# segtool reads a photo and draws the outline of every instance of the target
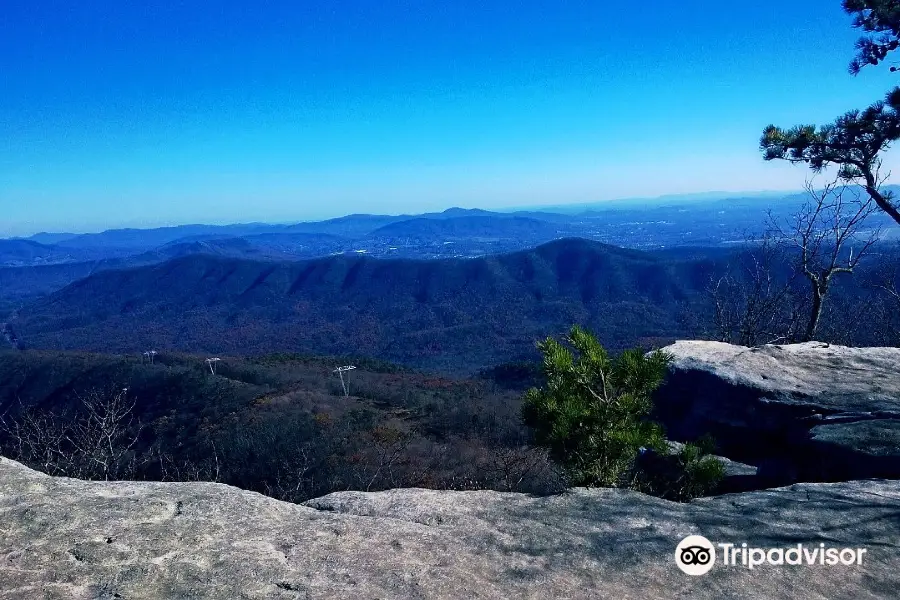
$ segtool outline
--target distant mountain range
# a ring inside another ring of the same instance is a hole
[[[530,249],[556,239],[578,237],[612,245],[647,250],[683,247],[733,247],[762,229],[767,209],[778,217],[788,218],[805,199],[801,194],[784,198],[772,197],[705,199],[694,204],[656,205],[652,208],[623,204],[617,207],[607,203],[600,209],[571,214],[538,211],[494,212],[477,209],[452,208],[445,211],[414,216],[356,214],[324,221],[276,225],[256,223],[223,226],[191,225],[142,230],[124,229],[92,234],[39,234],[29,239],[0,240],[0,313],[19,307],[22,303],[57,290],[90,274],[159,264],[175,258],[197,255],[270,262],[296,261],[346,254],[384,258],[429,259],[466,258],[503,254]],[[884,225],[884,239],[900,239],[900,228],[879,214],[872,221],[873,225]]]
[[[653,198],[632,198],[580,204],[554,205],[495,211],[454,207],[441,212],[412,215],[356,214],[325,220],[282,225],[259,223],[224,225],[209,225],[199,224],[143,229],[114,229],[98,233],[77,234],[71,233],[39,233],[23,239],[47,246],[59,246],[63,248],[111,248],[119,250],[147,250],[177,241],[209,236],[224,237],[241,237],[271,233],[294,233],[323,234],[355,238],[366,236],[381,228],[404,221],[427,219],[454,219],[462,217],[521,217],[553,222],[567,222],[597,215],[626,211],[652,212],[667,209],[688,207],[694,211],[705,212],[717,207],[725,208],[739,206],[757,208],[784,205],[794,207],[807,198],[804,192],[705,192],[701,193],[665,195]],[[887,192],[898,194],[900,186],[892,185],[884,188]]]
[[[436,241],[449,238],[497,238],[523,236],[553,237],[560,234],[559,227],[553,223],[543,220],[515,215],[494,215],[480,216],[464,216],[442,219],[417,218],[392,223],[379,228],[371,233],[372,237],[404,238],[405,237],[434,239]]]
[[[114,229],[98,233],[78,234],[52,233],[39,233],[25,239],[9,240],[19,242],[34,242],[44,245],[55,245],[67,249],[86,248],[148,249],[180,241],[190,241],[205,238],[244,237],[265,234],[319,234],[343,237],[357,237],[367,235],[380,228],[391,224],[414,219],[452,219],[462,217],[484,216],[505,217],[505,214],[476,209],[450,208],[443,212],[418,215],[392,215],[354,214],[322,221],[304,222],[288,225],[258,223],[227,225],[206,225],[200,224],[144,229]]]
[[[95,260],[126,255],[130,252],[119,250],[107,250],[89,247],[83,248],[73,248],[56,245],[45,244],[29,239],[0,239],[0,267],[31,266]]]
[[[477,243],[458,255],[486,254],[529,248],[550,240],[566,237],[582,237],[619,245],[635,247],[677,245],[715,244],[725,230],[762,220],[765,208],[757,203],[734,200],[722,205],[712,205],[685,218],[684,209],[670,207],[651,211],[624,207],[582,212],[576,215],[536,211],[504,213],[475,209],[452,208],[440,213],[428,213],[416,216],[356,214],[323,221],[281,225],[254,223],[222,226],[210,225],[189,225],[148,229],[120,229],[88,234],[37,234],[27,239],[0,239],[0,267],[36,266],[122,259],[121,266],[145,264],[151,253],[160,258],[171,258],[174,245],[186,251],[258,258],[263,257],[302,259],[364,249],[368,253],[384,253],[395,245],[409,257],[438,257],[423,248],[446,241],[468,240]],[[632,229],[632,225],[655,222],[676,225],[668,230]],[[705,227],[703,236],[691,231],[693,225],[709,222],[716,230]],[[230,251],[224,251],[222,240],[245,240],[233,243]],[[477,246],[484,239],[502,243],[498,246]],[[218,241],[215,247],[202,247],[197,243]]]
[[[662,257],[578,239],[563,239],[527,251],[465,260],[381,260],[364,257],[337,256],[299,262],[254,261],[209,253],[187,255],[151,266],[95,273],[21,310],[14,325],[21,347],[97,350],[128,353],[148,349],[243,354],[288,350],[313,353],[365,355],[422,367],[470,370],[521,357],[533,357],[535,340],[581,323],[594,329],[614,349],[655,339],[670,340],[689,334],[679,318],[697,306],[716,262],[708,257]]]
[[[757,204],[775,201],[786,201],[790,203],[797,200],[806,198],[806,192],[790,191],[771,191],[739,192],[712,191],[696,193],[669,194],[652,197],[643,197],[625,198],[594,202],[574,204],[552,204],[515,210],[546,211],[568,215],[582,214],[586,212],[629,209],[651,210],[662,207],[690,207],[695,208],[713,204],[753,203]],[[900,189],[900,185],[887,185],[883,189],[896,195]]]

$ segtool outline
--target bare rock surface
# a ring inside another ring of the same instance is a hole
[[[850,348],[814,342],[790,345],[770,345],[754,348],[704,341],[680,341],[664,349],[674,357],[668,381],[656,393],[658,416],[674,439],[693,439],[707,432],[715,437],[724,456],[759,466],[761,474],[781,481],[833,481],[879,477],[900,479],[900,348]]]
[[[753,348],[708,341],[680,341],[663,349],[675,356],[675,367],[682,370],[697,369],[710,372],[731,383],[756,388],[784,402],[797,402],[816,405],[827,411],[838,412],[884,410],[900,413],[900,348],[852,348],[815,342],[786,345],[769,345]]]
[[[893,598],[900,583],[900,488],[896,482],[875,480],[827,484],[799,484],[787,488],[741,493],[677,504],[623,490],[579,490],[549,498],[491,492],[452,492],[406,489],[375,493],[343,492],[297,506],[216,483],[87,482],[47,476],[0,457],[0,599],[41,598],[79,599],[240,598],[256,599],[351,598],[737,598]],[[862,566],[723,566],[720,560],[706,576],[691,577],[678,570],[673,559],[676,544],[688,534],[704,534],[709,540],[763,547],[819,546],[868,548]]]

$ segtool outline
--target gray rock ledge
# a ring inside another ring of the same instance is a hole
[[[850,348],[813,342],[793,345],[773,345],[751,348],[707,341],[680,341],[663,349],[674,356],[667,382],[656,393],[657,414],[674,440],[689,440],[710,432],[719,444],[719,451],[729,458],[759,467],[760,476],[780,485],[795,481],[835,481],[875,478],[900,479],[900,348]]]
[[[88,482],[44,475],[0,457],[0,599],[44,598],[73,600],[103,598],[143,599],[196,598],[294,599],[303,598],[662,598],[869,599],[894,597],[900,583],[900,486],[894,481],[862,481],[833,484],[799,484],[787,488],[742,493],[678,504],[622,490],[578,490],[548,499],[492,492],[453,492],[406,489],[375,493],[340,492],[297,506],[220,484],[186,483]],[[718,564],[704,577],[689,577],[674,566],[674,546],[688,534],[701,534],[716,542],[785,547],[798,543],[868,548],[863,566],[726,567]]]

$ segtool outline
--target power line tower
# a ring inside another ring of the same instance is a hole
[[[221,361],[221,359],[217,357],[212,358],[207,358],[206,361],[212,374],[215,375],[217,371],[217,363]]]
[[[349,397],[349,371],[356,369],[356,366],[349,365],[335,368],[333,372],[337,373],[339,375],[344,393],[345,397]],[[346,379],[345,378],[344,373],[348,373]]]

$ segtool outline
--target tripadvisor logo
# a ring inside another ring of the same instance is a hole
[[[723,566],[742,566],[751,570],[765,564],[777,566],[786,565],[811,565],[843,566],[862,565],[863,555],[868,551],[863,548],[840,548],[826,547],[823,542],[815,546],[806,546],[802,543],[794,546],[782,548],[762,548],[748,547],[748,544],[719,543],[715,545],[703,536],[692,535],[683,539],[675,549],[675,561],[678,567],[688,575],[697,576],[707,574],[716,563],[717,547]]]
[[[692,535],[683,539],[678,545],[675,552],[675,557],[676,563],[681,570],[689,575],[699,576],[707,573],[714,566],[716,559],[715,548],[711,542],[703,536],[696,535]]]

